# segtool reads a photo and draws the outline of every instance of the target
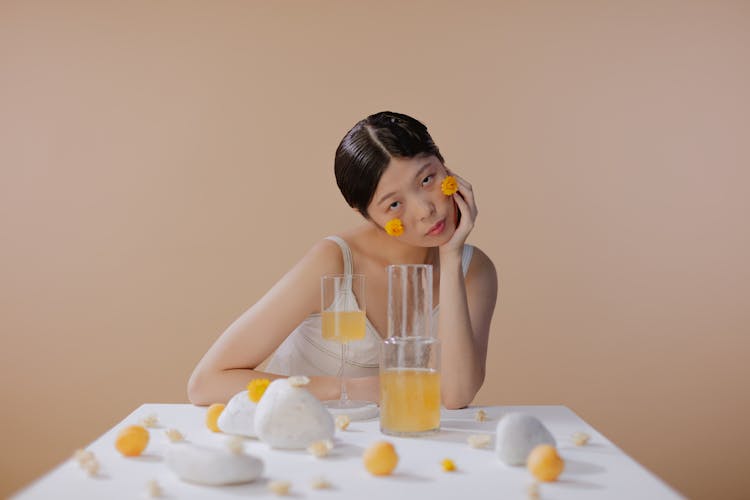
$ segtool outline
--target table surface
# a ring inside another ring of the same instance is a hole
[[[255,439],[245,439],[245,452],[263,458],[265,465],[263,476],[252,483],[220,487],[199,486],[183,482],[167,468],[162,458],[169,443],[164,431],[169,428],[179,429],[190,442],[221,447],[226,446],[227,435],[211,432],[204,425],[206,408],[183,404],[144,404],[86,448],[96,454],[101,466],[98,476],[89,477],[74,460],[68,460],[14,495],[17,500],[63,498],[90,499],[147,499],[146,484],[153,479],[159,482],[165,499],[234,499],[244,497],[279,498],[267,488],[270,481],[281,480],[291,482],[290,498],[353,499],[414,498],[455,499],[468,494],[472,500],[505,498],[527,499],[527,487],[534,481],[525,467],[508,466],[499,461],[494,450],[494,432],[501,415],[513,411],[520,411],[538,417],[556,438],[559,452],[565,461],[565,470],[556,482],[539,484],[542,499],[631,499],[636,498],[665,499],[684,498],[627,455],[565,406],[503,406],[483,407],[489,417],[484,423],[474,420],[479,407],[441,411],[441,431],[432,437],[400,438],[380,434],[378,419],[351,423],[345,432],[337,429],[332,452],[327,457],[317,458],[304,451],[275,450]],[[129,458],[121,456],[114,448],[115,434],[124,426],[137,423],[151,413],[158,417],[158,426],[150,429],[151,439],[143,455]],[[361,456],[367,445],[383,439],[393,442],[401,459],[392,476],[373,477],[363,468]],[[483,449],[470,448],[467,443],[468,435],[485,433],[493,436],[491,447]],[[592,436],[588,445],[578,447],[572,444],[570,436],[579,430]],[[457,464],[457,471],[444,472],[439,464],[443,458],[451,458]],[[329,489],[315,490],[310,483],[322,476],[333,486]]]

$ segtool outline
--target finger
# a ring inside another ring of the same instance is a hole
[[[457,204],[462,216],[459,225],[459,227],[465,224],[473,225],[474,217],[475,217],[474,212],[464,198],[457,193],[454,195],[454,199]]]

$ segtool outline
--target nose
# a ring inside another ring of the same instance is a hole
[[[421,220],[426,220],[431,218],[435,214],[436,210],[435,204],[429,198],[425,197],[420,200],[419,208],[420,212],[419,213]]]

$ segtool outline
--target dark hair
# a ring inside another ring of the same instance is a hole
[[[347,203],[369,219],[367,208],[371,201],[381,176],[393,157],[410,158],[422,155],[434,155],[444,164],[443,158],[427,130],[426,126],[412,117],[398,113],[385,111],[371,115],[357,123],[343,138],[336,151],[334,168],[337,184]]]

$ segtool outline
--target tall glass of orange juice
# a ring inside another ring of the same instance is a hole
[[[420,436],[432,434],[440,430],[440,344],[437,339],[411,336],[413,337],[391,337],[384,341],[381,349],[380,370],[380,388],[381,392],[380,425],[381,431],[386,434],[400,436]]]
[[[341,388],[341,394],[339,399],[325,402],[326,407],[333,413],[346,413],[355,421],[358,415],[363,417],[374,416],[377,412],[377,405],[372,402],[351,400],[348,396],[346,386],[345,369],[347,361],[348,346],[350,342],[364,339],[366,334],[366,319],[365,276],[361,274],[329,274],[321,277],[321,332],[323,338],[339,343],[341,347],[341,366],[339,372]]]
[[[383,433],[401,436],[421,436],[437,432],[440,427],[440,344],[433,330],[433,320],[434,316],[432,266],[421,264],[388,265],[388,338],[381,347],[380,366],[380,383],[381,395],[380,426]]]

